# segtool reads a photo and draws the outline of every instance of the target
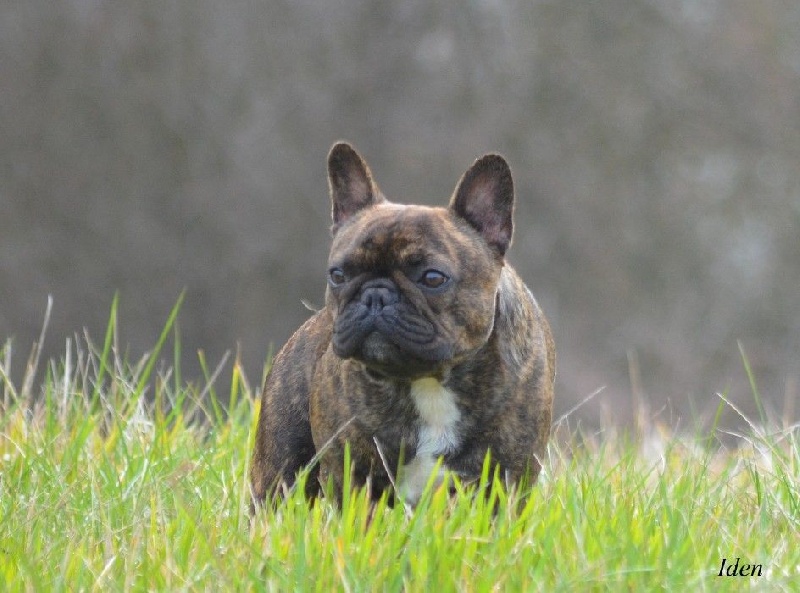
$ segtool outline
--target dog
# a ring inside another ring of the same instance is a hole
[[[371,499],[376,500],[386,491],[413,507],[431,478],[440,480],[446,469],[467,482],[480,478],[486,457],[511,482],[535,483],[550,432],[556,363],[553,338],[547,320],[528,288],[505,260],[513,232],[514,187],[510,168],[502,156],[490,153],[477,160],[462,176],[446,208],[391,203],[380,191],[366,162],[349,143],[335,143],[327,158],[333,225],[324,308],[307,320],[276,355],[263,390],[251,469],[251,482],[254,507],[294,486],[298,471],[308,468],[305,493],[311,498],[321,493],[320,484],[333,483],[332,493],[341,503],[346,451],[349,446],[350,485],[368,486]]]

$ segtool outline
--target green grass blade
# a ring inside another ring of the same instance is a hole
[[[134,401],[138,401],[144,391],[145,387],[150,380],[154,368],[159,359],[161,351],[176,321],[177,317],[185,296],[185,291],[183,291],[170,312],[165,325],[161,332],[157,342],[147,359],[146,364],[138,379],[134,395]]]
[[[117,330],[119,294],[117,291],[114,296],[112,302],[104,340],[103,349],[98,363],[98,367],[94,383],[94,388],[91,397],[92,410],[97,405],[105,378],[108,371],[109,359]]]

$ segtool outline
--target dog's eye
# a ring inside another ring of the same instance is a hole
[[[437,270],[431,270],[424,271],[419,281],[420,284],[428,288],[438,288],[445,284],[450,279],[445,274]]]
[[[329,272],[329,281],[332,286],[339,286],[347,281],[347,276],[341,268],[332,268]]]

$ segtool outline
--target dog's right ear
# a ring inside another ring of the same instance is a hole
[[[352,146],[346,142],[338,142],[332,147],[328,156],[328,175],[333,218],[332,234],[336,232],[341,225],[363,209],[385,201],[372,178],[369,168],[364,160]]]

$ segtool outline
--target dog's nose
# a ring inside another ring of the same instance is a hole
[[[380,313],[382,309],[389,305],[397,303],[399,299],[396,287],[390,282],[383,280],[377,280],[365,284],[361,291],[360,302],[369,309],[372,314],[376,314]]]

